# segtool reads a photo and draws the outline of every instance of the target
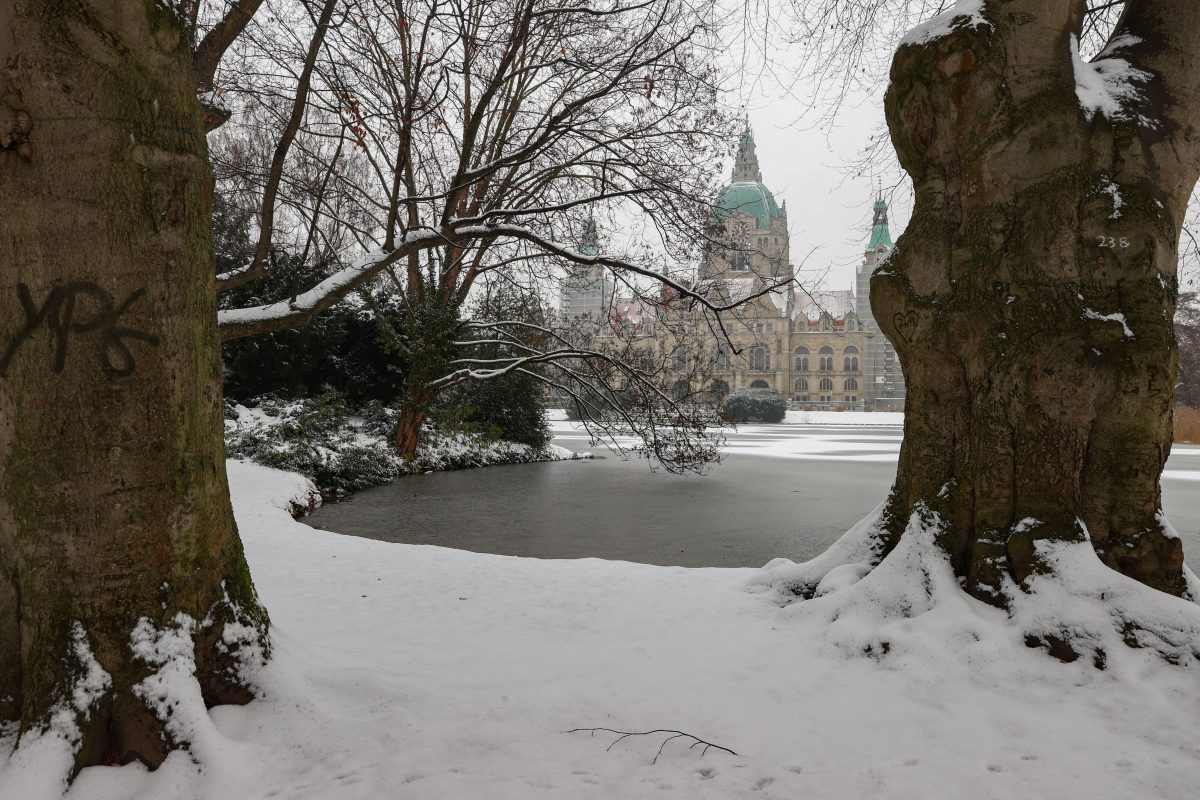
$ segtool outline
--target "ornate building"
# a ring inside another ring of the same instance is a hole
[[[732,315],[728,325],[732,346],[714,342],[713,382],[718,391],[760,387],[773,389],[790,398],[797,407],[818,409],[864,409],[866,331],[854,310],[850,292],[810,293],[795,285],[755,298]],[[748,127],[741,139],[730,184],[718,195],[713,211],[719,245],[708,248],[698,273],[701,285],[708,284],[716,296],[731,300],[753,296],[783,279],[794,278],[786,204],[778,204],[763,180],[752,133]]]
[[[869,315],[869,272],[892,247],[884,204],[879,200],[866,259],[858,274],[858,300],[853,291],[812,292],[794,284],[772,291],[764,290],[796,275],[791,261],[787,209],[764,184],[752,133],[748,125],[740,140],[731,181],[719,194],[712,208],[713,242],[706,250],[699,264],[697,286],[724,303],[754,297],[724,318],[729,340],[719,339],[696,315],[677,311],[670,302],[649,303],[639,299],[613,298],[607,277],[584,270],[571,274],[563,288],[563,311],[568,325],[595,315],[609,321],[600,327],[600,337],[631,331],[645,343],[647,360],[673,365],[676,397],[704,391],[718,396],[744,388],[769,388],[787,396],[794,407],[819,410],[903,407],[903,384],[895,354]],[[594,227],[579,249],[595,251]],[[702,372],[707,386],[693,385]]]

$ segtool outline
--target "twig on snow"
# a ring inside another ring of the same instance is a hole
[[[701,757],[711,748],[724,751],[732,755],[738,755],[735,751],[723,746],[709,742],[693,735],[682,731],[666,729],[658,729],[642,732],[633,732],[621,731],[608,728],[596,727],[598,728],[578,728],[565,731],[565,733],[588,732],[592,737],[597,732],[605,732],[616,734],[617,738],[606,747],[606,752],[611,750],[617,743],[626,738],[636,736],[647,736],[657,734],[668,734],[661,743],[651,763],[654,765],[668,742],[677,738],[689,738],[694,740],[689,749],[702,746]]]

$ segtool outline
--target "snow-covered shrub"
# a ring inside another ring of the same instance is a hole
[[[388,447],[386,439],[364,435],[352,420],[344,403],[335,395],[328,394],[309,400],[284,402],[269,396],[255,409],[240,408],[237,420],[226,423],[226,451],[230,457],[246,458],[267,466],[299,473],[310,477],[324,493],[338,496],[389,481],[401,472],[401,459]]]
[[[374,436],[389,437],[393,433],[400,417],[399,410],[384,405],[378,401],[372,401],[361,412],[362,420],[360,426],[363,433]]]
[[[722,405],[722,415],[727,421],[736,422],[748,421],[752,422],[777,423],[783,420],[787,410],[787,402],[784,396],[769,389],[756,388],[736,391],[727,396]]]
[[[492,440],[482,434],[457,432],[441,432],[427,427],[422,433],[422,440],[412,461],[401,465],[402,472],[416,473],[548,460],[559,460],[559,457],[546,450],[538,450],[524,444],[500,440]]]
[[[399,412],[374,402],[355,415],[335,393],[307,400],[290,401],[274,396],[263,397],[255,407],[231,406],[225,429],[227,456],[248,459],[264,465],[305,475],[313,480],[324,495],[333,498],[386,482],[405,474],[505,464],[573,458],[569,452],[549,444],[539,449],[526,444],[494,439],[480,433],[441,430],[427,424],[413,461],[405,462],[392,446],[391,435]]]

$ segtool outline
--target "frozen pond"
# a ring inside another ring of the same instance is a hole
[[[352,500],[323,507],[305,521],[315,527],[388,541],[438,545],[488,553],[545,558],[599,558],[678,566],[759,566],[778,555],[802,561],[816,555],[884,499],[892,481],[901,437],[900,427],[879,426],[776,425],[744,426],[730,435],[723,461],[704,477],[652,473],[643,461],[624,461],[602,448],[592,448],[585,435],[566,422],[555,422],[556,443],[578,451],[594,451],[600,458],[590,461],[508,466],[415,476],[359,493]],[[1165,512],[1183,536],[1189,563],[1200,564],[1200,447],[1177,446],[1164,475]]]

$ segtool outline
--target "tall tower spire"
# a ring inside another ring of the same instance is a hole
[[[888,207],[880,191],[874,204],[874,212],[871,235],[867,250],[869,252],[873,251],[881,244],[890,249],[894,246],[890,234],[887,213]]]
[[[749,120],[747,115],[744,130],[740,137],[738,151],[733,171],[733,182],[762,182],[762,177]]]

